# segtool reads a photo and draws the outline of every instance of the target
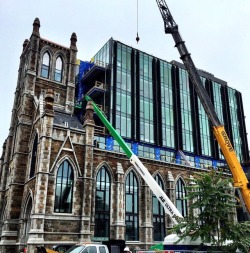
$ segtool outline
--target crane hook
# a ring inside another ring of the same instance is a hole
[[[137,34],[137,38],[136,36],[137,45],[140,39],[138,35],[138,31]]]

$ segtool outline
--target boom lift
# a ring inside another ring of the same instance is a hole
[[[162,205],[164,209],[165,213],[169,214],[170,217],[174,225],[178,224],[183,217],[175,206],[165,193],[151,175],[146,168],[128,146],[117,131],[116,131],[107,119],[103,113],[91,98],[87,95],[83,98],[87,101],[92,101],[92,105],[96,114],[118,143],[130,160],[130,161],[133,165],[137,171],[145,181]]]
[[[165,213],[169,215],[174,225],[176,225],[182,221],[183,217],[179,211],[154,179],[151,175],[147,169],[129,147],[117,131],[113,127],[107,119],[105,115],[99,108],[95,102],[87,95],[85,95],[84,98],[87,101],[91,101],[94,111],[107,129],[108,129],[110,133],[118,143],[125,153],[129,159],[131,164],[132,164],[150,188],[160,202],[164,209]],[[192,247],[201,246],[201,249],[206,249],[206,245],[202,246],[202,242],[200,238],[198,238],[194,242],[190,236],[186,236],[182,241],[178,243],[179,245],[175,247],[175,242],[180,238],[175,234],[168,234],[164,239],[164,249],[192,249]],[[140,251],[143,253],[148,253],[148,251]]]
[[[203,85],[197,70],[187,49],[185,43],[182,39],[178,29],[178,26],[174,20],[167,5],[165,0],[156,0],[164,22],[165,33],[170,33],[175,41],[175,45],[179,51],[180,57],[183,62],[185,67],[194,86],[198,96],[203,106],[205,111],[211,122],[213,127],[213,131],[216,138],[229,167],[233,177],[234,182],[234,186],[240,190],[243,199],[249,214],[250,210],[250,185],[241,165],[238,159],[231,143],[223,125],[220,121],[215,110],[210,98],[207,93]]]

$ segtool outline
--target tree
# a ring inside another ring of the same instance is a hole
[[[187,194],[186,199],[189,200],[189,215],[184,218],[182,222],[174,227],[172,231],[177,233],[180,237],[179,241],[186,236],[190,236],[194,240],[200,237],[203,243],[210,243],[216,247],[227,251],[228,252],[235,252],[237,248],[245,252],[249,252],[248,250],[250,246],[250,222],[236,223],[233,219],[237,206],[231,179],[223,177],[222,172],[212,170],[208,172],[197,173],[193,177],[188,179],[190,183],[186,186]],[[226,241],[230,241],[230,243],[225,243]]]

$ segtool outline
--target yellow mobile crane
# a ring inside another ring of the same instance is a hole
[[[213,127],[213,131],[216,138],[229,167],[233,177],[235,187],[240,189],[241,194],[245,205],[249,214],[250,210],[250,185],[247,178],[245,173],[237,157],[233,147],[223,125],[220,121],[215,110],[210,98],[207,93],[202,83],[201,79],[190,55],[186,47],[185,43],[182,39],[178,29],[178,26],[174,20],[170,12],[165,0],[156,0],[164,22],[165,33],[171,34],[175,42],[175,45],[179,51],[180,57],[183,62],[185,67],[194,86],[198,96],[203,106],[205,111],[211,122]]]

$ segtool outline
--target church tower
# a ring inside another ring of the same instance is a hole
[[[76,42],[78,38],[74,32],[70,39],[70,46],[66,47],[52,42],[41,37],[40,34],[40,20],[36,18],[33,24],[33,30],[29,40],[26,39],[23,44],[23,50],[20,59],[17,84],[15,94],[10,127],[8,136],[4,144],[1,160],[0,179],[0,215],[1,219],[0,230],[1,241],[0,246],[3,250],[2,252],[19,252],[27,243],[30,250],[34,250],[33,243],[44,243],[45,218],[48,189],[51,162],[51,157],[53,126],[61,116],[55,117],[55,110],[62,115],[61,117],[72,117],[74,110],[75,82],[75,67],[77,52]],[[67,122],[63,122],[65,127]]]

